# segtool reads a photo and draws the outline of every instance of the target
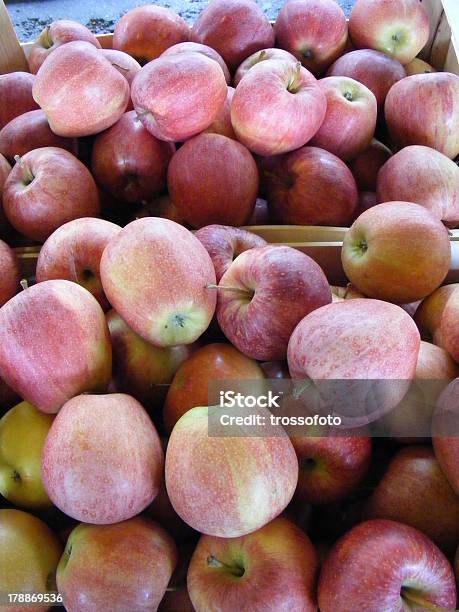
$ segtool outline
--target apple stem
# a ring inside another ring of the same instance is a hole
[[[245,572],[244,568],[236,565],[232,565],[226,564],[220,561],[212,555],[207,556],[207,563],[209,567],[219,568],[220,569],[224,568],[230,571],[234,576],[239,577],[243,576]]]
[[[21,288],[24,290],[28,289],[28,283],[27,279],[22,279],[20,282]]]
[[[22,171],[23,178],[23,182],[25,185],[29,185],[34,179],[35,178],[33,174],[30,170],[31,169],[27,168],[21,156],[15,154],[14,159],[15,161],[21,169]]]
[[[239,294],[244,296],[248,296],[250,292],[246,290],[239,288],[233,287],[214,284],[209,284],[205,286],[208,289],[215,289],[219,291],[221,290],[226,291],[231,291]]]
[[[425,599],[423,596],[418,594],[411,589],[410,588],[402,587],[401,595],[403,599],[413,604],[417,607],[427,610],[431,610],[435,611],[440,612],[444,611],[444,608],[439,607]]]
[[[301,62],[297,62],[295,66],[293,75],[291,77],[287,86],[287,90],[292,94],[297,93],[298,89],[300,85],[301,71],[302,66]]]
[[[125,71],[126,73],[129,72],[129,68],[124,67],[115,62],[111,62],[112,66],[116,67],[118,69]]]
[[[264,60],[266,55],[266,51],[265,50],[261,50],[258,57],[258,62],[262,61]]]

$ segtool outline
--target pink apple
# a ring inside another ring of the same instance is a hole
[[[135,77],[141,69],[139,62],[125,52],[113,49],[101,49],[101,52],[104,56],[112,65],[127,81],[130,87]],[[134,110],[133,109],[132,99],[129,99],[126,111]]]
[[[392,155],[390,149],[376,139],[372,139],[371,144],[353,160],[350,166],[358,187],[362,191],[366,191],[375,192],[377,187],[377,182],[378,172],[386,162]]]
[[[231,81],[231,76],[225,62],[219,53],[212,48],[206,45],[189,41],[176,44],[163,51],[162,56],[173,55],[179,53],[197,52],[202,54],[217,62],[220,66],[225,76],[228,85]]]
[[[423,300],[417,309],[414,318],[424,340],[431,341],[438,346],[445,347],[445,333],[446,329],[443,328],[443,317],[446,304],[459,287],[459,283],[455,283],[447,285],[441,286],[430,295]],[[452,304],[453,308],[449,309],[451,314],[455,315],[455,309],[456,297]],[[459,353],[454,352],[454,355],[459,357]],[[452,330],[449,328],[448,333]]]
[[[231,107],[235,89],[232,87],[228,86],[227,95],[226,99],[217,116],[214,120],[204,131],[208,133],[216,133],[236,140],[236,135],[235,135],[231,120]]]
[[[13,250],[4,242],[0,239],[0,307],[16,294],[20,289],[20,273],[19,262]]]
[[[11,167],[9,163],[5,157],[0,153],[0,239],[5,239],[12,229],[4,214],[2,201],[3,199],[3,195],[4,185],[8,176],[11,171]]]
[[[272,48],[263,49],[252,54],[243,61],[238,67],[233,79],[234,87],[236,87],[249,70],[259,63],[267,60],[276,59],[290,61],[294,64],[298,61],[296,57],[284,49]]]
[[[32,95],[32,89],[35,79],[34,75],[24,72],[13,72],[0,75],[0,129],[16,117],[25,113],[39,108]]]

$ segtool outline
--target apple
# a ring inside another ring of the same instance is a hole
[[[444,347],[444,333],[442,324],[442,320],[446,303],[459,287],[459,283],[456,283],[440,287],[422,301],[415,313],[414,319],[419,328],[423,339],[434,342],[436,345]]]
[[[101,49],[101,52],[112,65],[127,81],[130,87],[135,77],[141,69],[139,62],[125,52],[114,49]],[[132,99],[129,99],[126,111],[134,110],[133,109]]]
[[[124,113],[129,101],[130,88],[128,82],[101,52],[89,42],[75,41],[58,47],[47,59],[37,74],[33,87],[33,97],[46,114],[52,131],[60,136],[81,137],[98,133],[114,124]]]
[[[359,49],[373,49],[383,52],[397,60],[403,65],[412,61],[427,43],[429,36],[429,16],[423,5],[417,0],[356,0],[350,15],[349,24],[349,33],[353,43]]]
[[[318,131],[325,117],[327,103],[325,95],[312,74],[298,63],[282,60],[272,60],[259,63],[250,70],[239,84],[235,92],[231,108],[231,118],[234,130],[238,139],[253,152],[263,156],[276,155],[297,149],[307,143]]]
[[[408,146],[397,153],[386,162],[379,172],[377,182],[377,196],[379,202],[396,201],[394,200],[413,202],[421,205],[431,212],[433,216],[442,221],[449,227],[456,227],[459,223],[459,167],[451,159],[434,149],[423,146]]]
[[[44,412],[56,413],[66,401],[80,392],[104,390],[111,376],[111,350],[109,334],[102,309],[90,293],[75,283],[64,280],[52,280],[37,284],[19,293],[0,309],[0,377],[22,397]]]
[[[387,94],[393,85],[400,80],[406,77],[405,69],[399,61],[379,51],[371,49],[359,49],[343,55],[334,62],[327,72],[327,76],[343,76],[357,80],[371,90],[375,96],[378,105],[378,109],[383,109]]]
[[[434,148],[453,160],[459,153],[459,76],[449,73],[429,73],[409,76],[395,84],[391,89],[386,99],[385,108],[385,117],[392,140],[400,149],[409,145],[422,145]]]
[[[359,609],[365,610],[456,609],[456,589],[453,570],[448,560],[429,538],[413,527],[393,521],[375,519],[361,523],[344,535],[333,547],[323,564],[318,587],[318,599],[321,612],[354,612]]]
[[[191,602],[186,586],[182,586],[175,589],[166,591],[165,595],[162,600],[158,608],[158,612],[196,612]]]
[[[436,69],[428,63],[423,60],[419,58],[415,58],[408,64],[404,66],[407,76],[411,76],[415,74],[422,74],[436,72]]]
[[[165,50],[173,45],[189,40],[190,34],[190,28],[180,16],[168,8],[152,5],[136,7],[123,15],[116,25],[113,34],[113,49],[122,51],[130,55],[142,64],[146,63],[160,56]]]
[[[279,380],[290,379],[290,375],[288,369],[286,361],[269,361],[259,364],[264,373],[267,379],[273,380]]]
[[[15,253],[6,243],[0,240],[0,307],[13,297],[20,289],[20,279],[21,281],[19,262]]]
[[[148,217],[155,216],[173,221],[189,228],[189,225],[184,220],[173,203],[169,195],[163,195],[144,204],[137,213],[135,217],[136,218]]]
[[[387,202],[373,207],[363,212],[353,224],[344,237],[341,257],[344,270],[351,283],[361,292],[370,297],[403,304],[423,299],[441,285],[449,270],[451,259],[451,250],[448,232],[444,225],[422,206],[407,202]]]
[[[264,225],[270,225],[270,216],[269,211],[268,204],[266,200],[262,198],[257,198],[251,217],[248,222],[249,226]]]
[[[259,183],[257,166],[250,152],[240,143],[230,138],[217,134],[201,134],[186,142],[175,154],[169,164],[167,176],[168,191],[180,217],[195,228],[218,223],[237,226],[246,224],[252,213],[257,196]]]
[[[373,138],[369,146],[363,151],[351,162],[350,167],[358,187],[360,191],[367,192],[376,192],[377,184],[377,179],[379,171],[390,158],[393,155],[389,148],[379,141]]]
[[[338,302],[343,301],[348,299],[352,299],[365,298],[363,294],[355,290],[355,288],[349,283],[346,287],[336,286],[331,286],[332,298],[332,302]]]
[[[283,224],[345,226],[349,226],[354,216],[358,201],[358,193],[355,181],[350,170],[343,161],[328,151],[315,147],[304,147],[298,150],[276,159],[267,177],[267,196],[270,213],[274,221]]]
[[[209,404],[211,390],[208,385],[213,381],[231,381],[231,390],[236,391],[237,381],[241,381],[241,391],[249,385],[256,387],[255,391],[262,391],[265,387],[265,377],[262,369],[256,362],[243,354],[230,344],[218,343],[212,343],[199,348],[182,363],[178,368],[169,387],[164,405],[163,418],[166,431],[170,433],[180,417],[192,408]],[[255,381],[260,381],[258,385]]]
[[[0,131],[0,152],[12,163],[17,155],[22,156],[35,149],[43,147],[58,147],[66,150],[75,155],[78,153],[78,144],[76,139],[62,137],[57,135],[52,132],[45,114],[42,110],[32,110],[17,117],[3,127]]]
[[[355,214],[355,218],[357,218],[365,211],[374,206],[378,204],[378,200],[375,192],[367,191],[360,191],[358,197],[358,203],[357,208]]]
[[[212,0],[209,4],[201,13],[192,28],[192,40],[196,42],[210,46],[222,56],[230,71],[234,72],[239,65],[251,54],[264,48],[274,47],[274,32],[267,18],[260,7],[253,0]]]
[[[26,153],[23,157],[17,158],[17,162],[8,177],[4,187],[3,198],[3,205],[6,216],[15,229],[29,238],[43,242],[58,228],[68,221],[83,217],[97,216],[100,209],[99,197],[96,185],[92,176],[85,166],[69,152],[57,147],[43,147]]]
[[[120,227],[103,219],[89,218],[81,218],[68,222],[57,229],[46,241],[39,253],[36,270],[36,282],[41,282],[54,279],[64,279],[80,284],[95,297],[104,310],[109,310],[110,306],[104,294],[101,284],[99,266],[103,251],[110,240],[120,231]]]
[[[242,536],[261,528],[283,511],[292,498],[298,480],[298,462],[292,445],[281,426],[269,426],[264,437],[247,437],[244,426],[232,425],[230,437],[221,435],[211,436],[208,432],[210,414],[208,407],[196,407],[185,413],[176,424],[169,440],[166,455],[166,486],[170,500],[175,510],[184,521],[201,533],[224,538],[232,538]],[[257,415],[267,417],[270,413],[265,409],[257,411]],[[214,418],[219,415],[213,408]]]
[[[234,87],[236,87],[249,70],[259,63],[263,61],[274,59],[289,61],[296,65],[298,59],[293,55],[284,49],[272,48],[267,49],[263,49],[252,54],[241,63],[237,69],[233,79]]]
[[[57,48],[64,44],[74,41],[84,41],[91,44],[96,48],[100,49],[101,45],[95,35],[85,26],[75,21],[69,20],[57,20],[46,26],[32,45],[29,52],[28,59],[29,67],[31,73],[36,74],[41,66],[50,54]]]
[[[277,46],[290,52],[308,69],[315,74],[322,74],[330,64],[344,52],[348,37],[348,28],[345,15],[341,7],[333,0],[288,0],[279,11],[274,27]]]
[[[16,117],[28,112],[39,108],[32,95],[32,89],[35,79],[34,75],[24,72],[13,72],[0,75],[0,129]]]
[[[229,226],[219,225],[209,225],[198,230],[195,235],[205,247],[211,258],[215,269],[217,283],[221,278],[231,265],[234,259],[247,250],[258,247],[266,246],[267,242],[263,238],[243,229]]]
[[[189,538],[194,538],[195,533],[177,514],[174,510],[167,494],[165,483],[163,482],[157,495],[151,504],[145,510],[143,515],[152,520],[158,523],[167,530],[167,531],[173,538],[176,543],[185,543],[185,545],[191,542],[193,548],[195,543]],[[178,566],[176,569],[179,570]]]
[[[123,612],[127,610],[156,609],[163,597],[177,561],[177,553],[175,545],[168,533],[159,525],[143,517],[137,517],[114,525],[95,525],[79,524],[71,533],[57,569],[57,586],[68,612],[87,612],[99,609],[109,609],[113,612]]]
[[[459,386],[459,379],[455,378],[446,388],[443,392],[438,402],[433,416],[432,429],[432,441],[435,455],[443,471],[456,495],[459,495],[459,476],[458,467],[459,445],[459,438],[457,430],[457,413]]]
[[[180,53],[196,52],[204,55],[217,62],[220,66],[224,74],[227,84],[231,83],[231,75],[225,62],[219,53],[214,49],[206,45],[190,41],[179,43],[174,45],[165,50],[162,54],[164,56]]]
[[[371,142],[375,131],[377,118],[377,105],[375,96],[369,89],[354,79],[345,77],[333,76],[319,80],[319,84],[327,99],[327,109],[324,121],[318,131],[309,143],[312,145],[324,149],[346,161],[353,159],[367,148]],[[293,2],[303,0],[290,0],[286,6]]]
[[[192,343],[206,330],[214,314],[216,302],[215,290],[207,286],[216,284],[215,273],[211,259],[203,245],[186,229],[173,221],[157,218],[143,218],[130,223],[109,242],[102,256],[100,267],[103,289],[110,303],[130,328],[146,340],[157,346],[173,346]]]
[[[7,220],[4,213],[2,200],[3,198],[3,193],[4,185],[9,174],[11,170],[11,166],[6,158],[0,153],[0,240],[5,239],[14,231],[10,224]]]
[[[243,601],[244,608],[256,612],[263,610],[299,610],[309,612],[317,611],[316,594],[316,582],[319,566],[317,553],[308,537],[301,529],[285,518],[277,518],[255,532],[236,538],[224,538],[205,535],[201,536],[190,563],[187,578],[187,586],[194,609],[198,612],[212,609],[227,610],[237,610]]]
[[[235,135],[231,120],[231,105],[235,90],[233,87],[228,86],[226,99],[217,116],[214,120],[203,132],[219,134],[236,140],[236,135]]]
[[[45,439],[53,421],[53,416],[41,412],[27,402],[23,402],[10,409],[0,420],[0,493],[13,504],[20,507],[35,509],[43,508],[52,505],[44,489],[41,479],[41,454]]]
[[[134,80],[131,90],[131,96],[135,110],[146,129],[159,139],[173,142],[184,141],[204,130],[216,119],[225,101],[227,94],[227,86],[224,74],[217,62],[200,53],[190,52],[163,56],[145,65]]]

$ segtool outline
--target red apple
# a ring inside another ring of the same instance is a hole
[[[162,600],[158,608],[158,612],[196,612],[191,602],[186,586],[182,586],[176,589],[166,591],[165,595]]]
[[[20,271],[19,262],[15,253],[6,243],[0,240],[0,307],[13,297],[20,289]]]
[[[242,61],[255,52],[262,49],[274,46],[274,32],[267,18],[260,7],[253,0],[212,0],[208,6],[202,11],[192,28],[192,40],[209,46],[216,50],[223,58],[231,72],[235,71]]]
[[[280,10],[274,26],[277,45],[293,54],[301,61],[304,66],[315,74],[320,74],[338,57],[343,53],[348,37],[348,29],[345,14],[339,5],[333,0],[288,0]]]
[[[249,70],[259,63],[266,60],[275,59],[290,61],[294,64],[298,61],[296,57],[284,49],[272,48],[263,49],[252,54],[243,61],[238,67],[233,79],[234,87],[236,87]]]
[[[64,280],[54,280],[38,284],[18,294],[0,309],[0,377],[22,397],[44,412],[56,413],[66,401],[77,394],[89,391],[104,390],[111,376],[111,349],[108,330],[102,310],[91,294],[77,284]]]
[[[352,529],[335,544],[323,564],[319,582],[318,597],[321,612],[354,612],[358,610],[401,610],[430,609],[453,610],[456,605],[456,588],[452,567],[441,551],[423,534],[410,526],[388,520],[372,520],[361,523]]]
[[[162,140],[175,142],[186,140],[207,128],[217,117],[225,101],[227,94],[227,85],[222,69],[215,61],[201,53],[191,52],[163,56],[147,64],[136,77],[132,86],[131,95],[134,107],[140,119],[149,132]]]
[[[5,214],[14,228],[31,239],[43,242],[58,228],[65,223],[78,218],[98,215],[100,209],[99,196],[95,182],[87,168],[75,157],[67,151],[56,147],[43,147],[29,152],[17,160],[16,164],[9,175],[4,187],[3,202]]]
[[[332,302],[338,302],[343,301],[348,299],[352,299],[365,298],[363,294],[355,290],[350,283],[346,287],[336,286],[331,286],[332,298]]]
[[[400,148],[410,145],[422,145],[434,148],[453,160],[459,153],[459,76],[449,73],[414,74],[401,80],[392,87],[386,99],[385,108],[385,116],[391,137],[395,144]]]
[[[376,192],[378,172],[392,155],[390,149],[376,139],[372,139],[371,144],[353,160],[350,166],[359,190],[369,192]]]
[[[290,379],[290,375],[288,369],[286,361],[269,361],[259,364],[264,373],[267,379],[273,380],[279,380]]]
[[[259,63],[250,70],[239,84],[234,95],[231,110],[231,119],[237,138],[253,152],[263,156],[276,155],[297,149],[305,144],[316,134],[324,119],[326,111],[326,98],[313,75],[298,63],[282,60],[273,60]]]
[[[139,218],[147,216],[156,216],[173,221],[189,228],[189,225],[186,223],[173,203],[169,195],[163,195],[153,200],[140,209],[140,215],[138,212],[135,218]]]
[[[244,608],[256,612],[271,610],[293,610],[307,612],[315,612],[317,608],[315,587],[318,570],[318,557],[312,543],[302,530],[285,518],[278,518],[255,532],[238,538],[225,538],[202,535],[191,560],[187,577],[188,591],[195,610],[200,611],[213,609],[226,610],[236,610],[243,604]]]
[[[442,324],[442,319],[446,303],[459,286],[456,282],[455,284],[447,285],[440,287],[430,295],[422,301],[416,311],[414,319],[419,328],[423,339],[430,341],[439,346],[444,347],[444,332]]]
[[[0,239],[6,239],[13,230],[4,213],[3,206],[3,193],[4,185],[8,176],[11,171],[11,167],[9,163],[5,157],[0,153]]]
[[[32,94],[32,89],[35,79],[34,75],[24,72],[14,72],[0,75],[0,129],[16,117],[25,113],[39,108],[38,104],[34,101]]]
[[[451,259],[451,250],[448,232],[444,225],[422,206],[407,202],[388,202],[373,207],[361,214],[344,237],[342,251],[342,262],[345,273],[357,290],[370,297],[403,304],[423,299],[441,285],[449,270]]]
[[[127,81],[102,53],[88,42],[75,41],[60,46],[53,52],[39,71],[33,86],[33,95],[35,100],[46,114],[52,131],[61,136],[78,137],[95,134],[113,125],[125,111],[129,100],[129,85]]]
[[[456,363],[459,363],[459,292],[452,289],[449,297],[445,302],[444,306],[440,315],[439,328],[439,344],[447,350]]]
[[[352,173],[342,160],[325,150],[314,147],[305,147],[276,159],[267,177],[268,206],[274,221],[283,224],[347,226],[352,222],[358,201],[358,192]]]
[[[7,411],[13,407],[20,402],[20,398],[0,377],[0,415],[3,415]]]
[[[364,191],[359,192],[357,208],[355,212],[355,218],[357,218],[364,212],[370,208],[378,204],[378,200],[375,192]]]
[[[434,413],[432,427],[432,439],[435,455],[443,471],[456,495],[459,495],[459,473],[458,468],[459,446],[459,438],[457,429],[458,417],[459,378],[451,382],[441,395]]]
[[[216,302],[215,290],[207,286],[215,284],[215,272],[209,255],[197,238],[181,225],[165,219],[155,218],[145,218],[131,222],[110,241],[103,254],[100,267],[102,283],[106,296],[113,307],[132,329],[146,340],[157,346],[173,346],[192,343],[206,330],[213,316]]]
[[[320,128],[311,141],[311,145],[327,150],[346,161],[353,159],[368,147],[374,135],[377,117],[377,109],[376,98],[368,88],[352,78],[331,76],[320,80],[319,84],[327,99],[327,109],[325,118]],[[287,5],[291,2],[303,0],[291,0]]]
[[[246,224],[252,213],[257,195],[259,183],[257,166],[250,152],[239,142],[218,134],[202,134],[185,143],[174,155],[169,165],[167,179],[169,194],[180,216],[193,227],[197,228],[216,223],[238,226]]]
[[[265,225],[269,225],[271,221],[270,217],[268,204],[266,200],[262,198],[257,198],[252,214],[248,222],[248,226]]]
[[[235,135],[231,120],[231,105],[235,90],[233,87],[228,86],[227,95],[226,99],[217,116],[214,120],[203,132],[219,134],[236,140],[236,135]]]
[[[406,76],[411,76],[415,74],[422,74],[436,72],[436,69],[428,63],[423,60],[419,58],[414,58],[410,63],[405,65]]]
[[[219,53],[213,48],[203,44],[189,41],[176,44],[165,50],[162,54],[163,56],[172,55],[179,53],[197,52],[202,54],[217,62],[220,66],[225,76],[226,81],[229,85],[231,81],[231,76],[225,62]]]

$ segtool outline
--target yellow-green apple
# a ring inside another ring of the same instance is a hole
[[[410,145],[422,145],[434,148],[453,160],[459,153],[459,76],[449,73],[437,73],[417,74],[401,80],[393,86],[387,96],[385,106],[385,116],[390,135],[394,143],[400,148]]]
[[[361,214],[353,224],[344,237],[341,257],[345,273],[357,290],[370,297],[403,304],[423,299],[440,286],[449,270],[451,258],[451,250],[448,232],[444,225],[425,208],[417,204],[406,202],[387,202],[372,207]]]
[[[350,284],[344,287],[338,286],[331,286],[332,298],[332,302],[340,302],[349,299],[366,298],[363,294],[359,292]]]
[[[165,50],[162,54],[164,56],[180,53],[196,52],[204,55],[217,62],[220,66],[225,76],[228,85],[231,81],[231,76],[225,62],[219,53],[211,47],[197,42],[188,41],[180,43],[174,45]]]
[[[41,478],[41,456],[44,443],[54,417],[43,413],[27,402],[23,402],[10,409],[0,420],[0,493],[14,505],[27,508],[42,508],[52,505],[44,489]]]
[[[354,612],[359,609],[366,610],[454,610],[456,605],[456,589],[453,569],[445,556],[429,538],[413,527],[393,521],[374,519],[359,524],[343,536],[333,547],[323,564],[318,587],[318,601],[321,612]]]
[[[324,120],[320,128],[310,142],[311,145],[327,150],[345,161],[353,159],[367,148],[371,142],[375,131],[377,118],[377,105],[375,96],[366,86],[352,78],[336,76],[332,76],[322,79],[318,82],[327,99],[327,108]],[[290,0],[286,5],[287,6],[292,2],[303,0]]]
[[[123,15],[116,25],[113,36],[113,48],[129,54],[142,64],[146,63],[160,56],[165,50],[173,45],[190,40],[190,28],[180,16],[168,8],[152,5],[136,7]]]
[[[301,529],[285,518],[280,517],[254,532],[237,538],[224,538],[205,535],[201,536],[191,560],[187,576],[187,586],[194,609],[199,612],[215,609],[225,612],[237,609],[243,601],[244,609],[249,609],[253,612],[291,610],[310,612],[317,610],[316,595],[316,583],[318,572],[318,556],[309,538]]]
[[[259,63],[266,60],[275,59],[290,61],[295,65],[298,61],[296,57],[284,49],[272,48],[268,48],[257,51],[248,57],[240,64],[235,73],[233,80],[234,87],[236,87],[249,70]]]
[[[388,160],[380,170],[377,179],[377,196],[379,202],[398,201],[414,202],[423,206],[449,227],[456,227],[459,223],[459,168],[451,159],[432,148],[413,145],[404,148]]]
[[[108,243],[120,230],[119,226],[103,219],[91,218],[81,218],[68,222],[57,229],[46,241],[39,253],[36,269],[36,278],[37,282],[55,279],[65,279],[79,284],[89,291],[97,300],[104,310],[108,310],[110,306],[104,294],[101,283],[99,266],[103,251]]]
[[[32,95],[32,88],[35,80],[35,76],[26,72],[13,72],[0,75],[0,129],[16,117],[25,113],[39,108]]]
[[[52,280],[37,284],[19,293],[0,309],[0,377],[22,397],[44,412],[56,414],[66,401],[80,393],[91,391],[103,391],[110,380],[111,372],[111,349],[108,329],[102,309],[94,297],[81,286],[66,280]]]
[[[55,590],[55,573],[62,551],[62,547],[57,537],[43,521],[28,513],[14,509],[0,509],[0,592],[5,593],[47,593]],[[2,606],[3,612],[12,612],[20,610],[28,610],[32,612],[44,612],[50,608],[50,604],[21,605],[15,604],[9,605],[6,598]]]
[[[341,7],[333,0],[288,0],[280,10],[274,25],[277,46],[290,52],[308,69],[315,74],[322,74],[330,64],[344,52],[348,36],[348,28],[345,15]]]
[[[411,76],[415,74],[422,74],[436,72],[436,69],[428,63],[423,60],[419,58],[415,58],[408,64],[404,66],[407,76]]]
[[[70,20],[57,20],[46,26],[31,46],[28,57],[29,68],[31,73],[36,74],[43,63],[52,52],[61,45],[74,41],[84,41],[99,49],[101,48],[100,43],[94,34],[85,26],[77,22]]]
[[[275,38],[273,30],[267,18],[260,7],[253,0],[212,0],[209,4],[201,13],[192,28],[192,40],[209,46],[216,50],[223,58],[231,72],[235,71],[238,66],[249,56],[253,53],[264,48],[274,47]]]
[[[40,69],[33,86],[33,95],[35,100],[46,114],[52,131],[61,136],[80,137],[98,133],[114,124],[124,113],[129,101],[130,88],[126,79],[94,45],[83,41],[74,41],[58,47],[47,59]]]
[[[20,289],[20,270],[18,258],[15,253],[4,241],[0,240],[0,307],[14,296]]]
[[[131,96],[135,110],[146,129],[159,139],[167,141],[184,141],[206,129],[217,117],[225,101],[227,94],[227,86],[224,74],[218,63],[201,53],[191,52],[163,56],[146,64],[134,80],[131,90]]]
[[[231,381],[233,390],[238,381],[260,381],[256,391],[261,391],[264,387],[265,376],[260,366],[253,360],[243,354],[230,344],[214,343],[202,347],[197,350],[182,363],[175,374],[168,391],[164,405],[163,420],[167,431],[171,432],[175,424],[183,414],[192,408],[209,404],[209,382],[214,381]]]
[[[439,346],[444,347],[442,320],[445,306],[448,300],[459,287],[458,283],[440,287],[430,295],[423,300],[417,309],[414,317],[415,321],[419,328],[423,339],[430,341]]]
[[[258,247],[266,246],[267,242],[263,238],[243,229],[231,226],[217,225],[208,225],[198,230],[195,235],[205,247],[211,258],[215,269],[217,283],[221,278],[231,265],[236,257],[247,250]]]
[[[168,167],[167,180],[169,194],[179,214],[187,223],[196,228],[218,223],[235,226],[243,225],[247,223],[252,213],[258,193],[259,182],[257,166],[249,150],[236,140],[217,134],[201,134],[186,142],[175,154]]]
[[[359,191],[358,198],[358,202],[357,207],[355,213],[355,218],[359,217],[363,212],[374,206],[378,204],[376,193],[371,191]]]
[[[137,517],[114,525],[96,525],[80,524],[71,532],[57,569],[57,587],[68,612],[92,612],[96,610],[108,609],[112,612],[134,611],[147,609],[156,610],[164,595],[177,561],[177,553],[175,545],[168,533],[158,524],[143,517]]]
[[[58,228],[67,222],[78,218],[97,216],[100,210],[99,194],[94,179],[85,165],[69,152],[57,147],[43,147],[26,153],[23,157],[17,158],[17,162],[8,177],[4,186],[3,205],[6,217],[17,231],[31,239],[43,242]]]
[[[278,158],[273,163],[266,177],[267,187],[267,196],[270,213],[275,222],[286,224],[344,226],[349,226],[354,216],[358,201],[358,191],[352,173],[343,161],[331,153],[320,148],[307,146]]]
[[[296,325],[308,314],[318,308],[331,302],[331,292],[326,276],[318,264],[308,256],[301,252],[288,246],[270,245],[251,249],[240,254],[223,275],[218,285],[217,317],[220,328],[233,345],[246,355],[257,360],[281,360],[286,358],[289,339]]]
[[[42,456],[42,480],[49,497],[57,507],[70,517],[92,524],[110,524],[119,522],[135,516],[147,507],[158,493],[163,476],[164,458],[160,440],[155,427],[141,404],[131,396],[116,393],[107,395],[80,395],[66,402],[55,419],[46,439]]]
[[[263,156],[276,155],[297,149],[307,143],[316,133],[324,120],[327,104],[325,95],[319,86],[315,77],[299,63],[283,60],[271,60],[258,63],[246,75],[236,88],[231,108],[231,118],[234,130],[238,139],[253,152]]]
[[[228,86],[227,95],[226,99],[217,116],[214,120],[203,132],[219,134],[236,140],[236,135],[235,135],[231,120],[231,105],[235,90],[233,87]]]
[[[429,37],[429,16],[423,5],[417,0],[357,0],[351,12],[349,23],[349,31],[353,44],[359,49],[373,49],[383,52],[396,59],[402,64],[407,64],[415,58],[427,42]]]
[[[281,426],[268,426],[263,437],[247,436],[245,426],[231,425],[231,437],[221,435],[209,436],[208,429],[210,415],[208,407],[196,407],[185,413],[176,424],[169,440],[166,455],[166,486],[170,500],[175,510],[184,521],[201,533],[225,538],[242,536],[259,529],[281,513],[291,500],[298,480],[298,462],[292,445]],[[255,414],[269,419],[269,410],[260,408]],[[213,411],[213,418],[218,418],[218,412]]]
[[[372,139],[370,145],[363,151],[351,162],[350,167],[358,187],[360,191],[367,192],[376,192],[378,172],[392,155],[390,149],[376,139]]]
[[[452,489],[431,448],[427,446],[412,446],[400,450],[391,460],[383,477],[369,499],[364,510],[365,517],[373,519],[388,519],[409,525],[418,529],[431,539],[448,556],[453,555],[459,542],[459,498]]]
[[[357,80],[373,92],[376,98],[378,109],[383,109],[387,94],[393,85],[400,80],[406,77],[405,69],[399,61],[390,57],[384,53],[370,49],[359,49],[346,54],[336,60],[327,72],[327,76],[344,76]]]
[[[150,217],[133,221],[120,231],[108,244],[102,256],[100,267],[103,288],[110,303],[132,330],[156,346],[173,346],[192,343],[206,330],[214,314],[216,302],[216,291],[208,285],[214,285],[216,281],[214,268],[211,259],[203,245],[190,231],[175,222],[164,219]]]

